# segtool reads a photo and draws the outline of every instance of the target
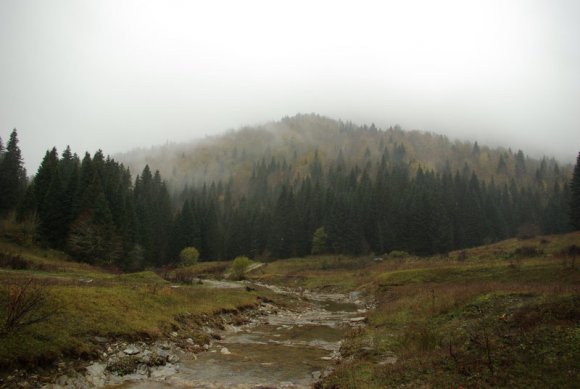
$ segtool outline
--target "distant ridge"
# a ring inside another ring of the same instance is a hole
[[[318,157],[322,169],[326,169],[338,159],[342,159],[347,168],[368,166],[372,172],[385,157],[389,162],[406,163],[413,172],[419,168],[441,172],[445,171],[466,173],[475,172],[481,180],[507,184],[512,178],[521,183],[541,182],[547,186],[565,182],[571,173],[571,165],[559,165],[555,158],[531,158],[522,151],[498,147],[494,148],[468,141],[451,140],[444,135],[414,130],[406,131],[397,126],[384,129],[377,128],[374,124],[360,126],[314,114],[298,114],[273,122],[256,126],[249,126],[194,142],[167,144],[146,149],[139,149],[116,155],[116,159],[128,166],[133,173],[141,171],[147,163],[153,171],[158,170],[173,191],[179,191],[185,187],[194,187],[221,181],[247,182],[256,164],[269,163],[273,160],[287,165],[291,175],[298,179],[307,175],[315,153]]]

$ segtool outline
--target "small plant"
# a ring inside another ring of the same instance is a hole
[[[389,258],[406,258],[410,256],[406,251],[396,250],[392,250],[388,255]]]
[[[577,245],[573,244],[573,245],[568,246],[561,250],[556,254],[557,257],[562,259],[562,263],[565,268],[571,267],[569,268],[575,269],[576,256],[580,256],[580,249]]]
[[[531,246],[521,246],[523,247],[519,247],[513,251],[512,256],[512,257],[519,258],[529,258],[536,257],[544,255],[544,251],[535,247]]]
[[[25,270],[30,268],[30,263],[20,255],[10,253],[6,252],[0,252],[0,267],[13,269],[16,270]]]
[[[251,261],[248,257],[244,256],[239,256],[234,259],[232,265],[231,274],[231,278],[235,280],[241,280],[245,278],[245,272],[250,265],[251,265]]]
[[[6,315],[0,334],[6,335],[27,326],[48,320],[52,316],[57,312],[53,310],[48,309],[48,296],[46,286],[31,279],[25,281],[10,287],[5,309]]]
[[[174,271],[173,276],[172,278],[171,276],[171,281],[176,282],[191,284],[192,283],[195,276],[194,272],[190,269],[184,268],[179,268]]]

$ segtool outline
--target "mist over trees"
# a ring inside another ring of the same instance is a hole
[[[263,260],[315,254],[381,255],[396,250],[421,255],[444,254],[452,250],[488,243],[511,237],[541,233],[562,233],[578,227],[580,175],[578,163],[571,181],[570,166],[559,166],[554,159],[530,159],[520,150],[491,149],[477,144],[453,142],[442,136],[396,128],[381,130],[373,126],[356,126],[313,115],[300,115],[260,128],[246,128],[206,142],[188,152],[185,145],[178,154],[173,147],[164,147],[161,154],[152,151],[149,163],[136,170],[140,173],[133,180],[129,168],[99,151],[80,157],[67,147],[60,155],[55,148],[48,150],[35,176],[27,183],[15,130],[6,146],[0,142],[1,211],[4,217],[13,212],[19,220],[33,220],[36,225],[36,241],[48,247],[64,250],[77,260],[98,264],[106,264],[129,270],[178,264],[184,247],[195,248],[201,260],[231,259],[242,255]],[[169,185],[160,171],[170,170]],[[156,166],[162,158],[168,165]],[[120,157],[130,161],[130,154]]]

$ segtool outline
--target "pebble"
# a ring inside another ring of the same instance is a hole
[[[135,355],[140,353],[141,351],[137,346],[133,345],[129,345],[123,352],[128,355]]]

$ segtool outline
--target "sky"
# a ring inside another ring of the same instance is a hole
[[[68,145],[79,154],[103,149],[106,155],[169,142],[188,141],[248,125],[259,124],[300,113],[315,113],[360,124],[375,123],[380,129],[399,123],[403,128],[437,132],[455,138],[522,149],[532,155],[554,155],[564,162],[572,162],[580,149],[580,0],[512,0],[302,1],[71,0],[0,0],[0,135],[5,143],[11,130],[16,127],[27,169],[33,174],[47,149],[56,146],[60,152]]]

